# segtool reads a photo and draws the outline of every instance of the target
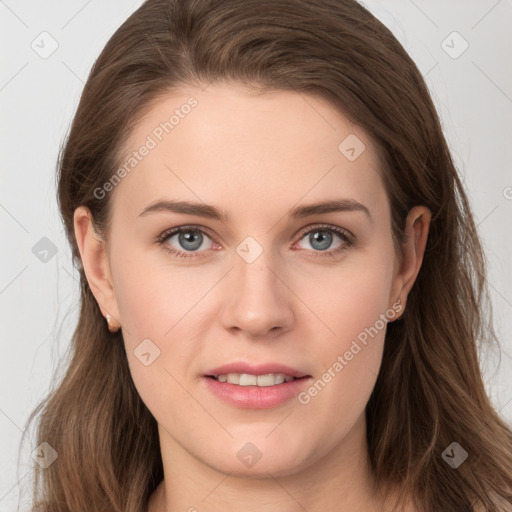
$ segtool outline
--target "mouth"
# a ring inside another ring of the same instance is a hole
[[[206,388],[207,392],[234,407],[246,409],[266,409],[282,405],[293,399],[311,383],[312,376],[292,367],[277,363],[270,363],[256,364],[245,361],[237,361],[213,368],[202,374],[202,381]]]
[[[239,386],[249,386],[268,387],[277,386],[285,383],[310,377],[309,374],[301,377],[297,377],[283,373],[275,373],[257,374],[259,375],[244,373],[225,373],[227,374],[211,375],[206,375],[206,377],[210,378],[222,383],[233,384]]]
[[[256,365],[244,362],[234,362],[210,370],[201,376],[207,391],[231,406],[238,408],[251,409],[266,409],[280,406],[293,399],[311,383],[312,376],[294,368],[276,363],[270,363]]]

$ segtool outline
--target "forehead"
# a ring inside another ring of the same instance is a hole
[[[365,131],[352,123],[320,97],[289,91],[258,93],[241,86],[229,84],[210,84],[206,89],[190,88],[160,97],[137,124],[127,142],[121,165],[125,169],[124,176],[116,187],[114,197],[115,209],[121,208],[125,214],[139,213],[148,203],[160,198],[202,201],[221,205],[226,204],[237,213],[274,216],[299,203],[308,203],[323,199],[350,198],[374,207],[384,206],[386,200],[376,148]]]

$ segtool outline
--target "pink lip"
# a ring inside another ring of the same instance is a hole
[[[201,379],[205,384],[208,390],[222,400],[235,407],[247,409],[260,409],[276,407],[297,396],[305,387],[309,385],[311,378],[307,377],[283,383],[278,385],[266,387],[252,386],[241,386],[233,384],[220,382],[212,378],[206,376]]]
[[[213,369],[206,372],[204,376],[213,376],[224,375],[230,373],[243,373],[253,375],[260,375],[272,373],[282,373],[286,375],[290,375],[298,379],[308,375],[305,373],[287,366],[276,363],[269,363],[258,365],[253,365],[242,362],[237,363],[231,363]]]
[[[225,402],[238,408],[251,409],[260,409],[276,407],[297,396],[311,381],[311,376],[287,366],[272,363],[261,365],[252,365],[245,363],[232,363],[215,368],[207,372],[202,379],[209,391]],[[297,379],[277,385],[265,387],[253,386],[241,386],[233,384],[220,382],[210,377],[229,373],[244,373],[254,375],[259,375],[271,373],[281,373],[293,376]]]

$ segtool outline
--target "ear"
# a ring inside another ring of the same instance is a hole
[[[111,325],[115,327],[120,326],[118,308],[114,290],[106,246],[105,242],[98,233],[94,230],[92,214],[88,208],[84,206],[79,206],[74,213],[74,230],[76,239],[81,258],[83,268],[90,288],[101,310],[103,316],[111,315]]]
[[[415,206],[410,211],[407,216],[405,229],[406,239],[402,246],[402,256],[397,273],[394,278],[393,287],[393,291],[394,303],[399,299],[403,310],[406,305],[408,295],[413,286],[421,267],[427,241],[431,217],[431,212],[426,206]]]

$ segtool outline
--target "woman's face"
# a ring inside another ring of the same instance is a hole
[[[380,173],[376,150],[364,131],[351,123],[321,99],[292,92],[254,94],[238,86],[217,83],[203,90],[192,88],[164,97],[138,124],[128,143],[120,183],[105,186],[97,194],[111,195],[113,212],[108,259],[113,290],[111,296],[105,286],[99,303],[121,323],[127,355],[136,389],[159,424],[162,447],[174,454],[176,461],[188,457],[226,473],[284,475],[310,466],[330,454],[339,455],[360,439],[364,424],[364,410],[379,373],[387,320],[398,317],[418,268],[414,263],[405,268],[392,243],[390,205]],[[184,227],[182,234],[169,231]],[[179,208],[164,208],[174,202]]]

